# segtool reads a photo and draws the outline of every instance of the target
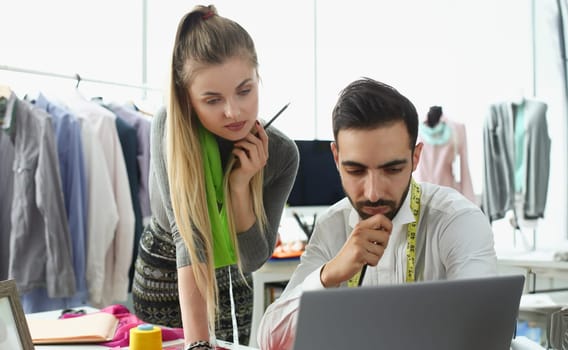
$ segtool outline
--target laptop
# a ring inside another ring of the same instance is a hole
[[[520,301],[525,279],[522,274],[469,279],[421,282],[408,284],[375,287],[343,288],[304,292],[301,297],[294,350],[317,350],[374,349],[397,350],[419,349],[424,350],[509,350],[514,336]]]

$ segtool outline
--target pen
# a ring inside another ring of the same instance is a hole
[[[289,106],[290,102],[285,105],[277,112],[275,116],[270,119],[264,126],[264,129],[266,129],[274,122],[276,118],[280,116],[283,111]]]
[[[263,127],[266,130],[286,109],[289,106],[290,102],[289,102],[281,108]],[[251,130],[251,134],[252,133],[258,137],[258,134],[256,130]],[[239,162],[237,159],[234,164],[235,167],[238,167],[240,163]]]
[[[315,227],[317,215],[315,212],[313,215],[313,219],[311,227],[309,231],[310,231],[308,238],[311,238],[311,236],[315,229]]]
[[[358,286],[361,286],[362,284],[362,282],[364,278],[366,270],[368,265],[366,264],[365,264],[362,269],[360,275],[358,283]]]
[[[299,216],[296,212],[293,212],[293,216],[301,228],[303,232],[307,235],[309,235],[309,231],[305,224],[302,221]]]

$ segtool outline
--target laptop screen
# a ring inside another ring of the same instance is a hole
[[[305,292],[301,298],[294,350],[321,349],[331,350],[348,349],[377,349],[400,350],[414,349],[429,350],[491,350],[509,350],[514,333],[524,281],[524,275],[509,275],[492,277],[446,281],[434,281],[378,287],[345,288]]]

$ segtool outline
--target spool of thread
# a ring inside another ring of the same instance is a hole
[[[136,327],[130,329],[129,344],[129,350],[162,350],[162,339],[161,328],[148,324],[143,324]]]

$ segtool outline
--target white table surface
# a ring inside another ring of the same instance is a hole
[[[94,344],[92,345],[78,345],[74,344],[64,345],[59,344],[57,345],[36,345],[35,350],[91,350],[98,349],[103,350],[128,349],[128,347],[117,348],[111,348]],[[543,350],[544,348],[525,337],[518,337],[511,343],[511,350]],[[47,319],[51,318],[56,319],[60,314],[61,310],[57,310],[40,313],[28,314],[25,317]],[[183,340],[175,340],[177,341],[164,342],[163,346],[163,350],[179,350],[183,349]],[[218,341],[218,345],[231,350],[255,350],[255,348],[241,345],[236,346],[228,342]],[[97,309],[87,307],[82,309],[84,309],[88,312],[96,312]]]
[[[516,337],[512,342],[511,346],[511,350],[544,350],[546,349],[535,342],[523,336],[519,336],[521,337]]]
[[[107,350],[129,349],[129,347],[116,347],[112,348],[95,344],[58,344],[54,345],[36,345],[33,347],[37,350]],[[52,311],[48,311],[38,313],[26,314],[26,318],[56,319],[61,315],[61,310],[56,310]],[[184,341],[181,339],[171,341],[163,342],[163,350],[183,350]],[[257,349],[242,345],[237,346],[225,341],[217,340],[218,346],[228,349],[235,350],[255,350]],[[89,307],[80,307],[88,313],[98,311],[98,309]]]

